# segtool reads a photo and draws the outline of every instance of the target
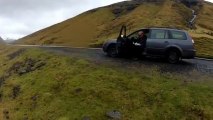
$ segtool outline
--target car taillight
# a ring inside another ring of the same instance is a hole
[[[192,39],[191,35],[190,38],[193,44],[196,42]]]
[[[193,39],[191,39],[193,44],[195,43]]]

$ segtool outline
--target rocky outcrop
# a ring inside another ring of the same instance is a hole
[[[21,76],[28,73],[32,72],[41,68],[46,65],[46,62],[42,61],[43,60],[39,60],[29,58],[25,59],[25,60],[21,62],[17,62],[12,65],[6,72],[5,70],[5,74],[1,76],[0,77],[0,88],[4,83],[11,75],[16,74],[20,76]],[[16,89],[15,87],[14,92],[18,91],[17,87]],[[16,96],[16,92],[14,95],[14,99]]]
[[[204,1],[205,0],[178,0],[187,6],[188,7],[190,7],[196,5],[202,5]]]
[[[195,26],[195,21],[197,17],[196,12],[195,14],[195,10],[192,10],[192,18],[189,22],[189,26],[192,30]]]
[[[161,3],[165,1],[166,0],[132,0],[130,1],[125,1],[114,4],[110,6],[112,10],[112,13],[117,17],[122,16],[120,15],[126,14],[130,12],[142,4],[150,2],[153,3]]]

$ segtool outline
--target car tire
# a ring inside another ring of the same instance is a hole
[[[107,51],[107,55],[110,57],[117,57],[118,55],[117,51],[116,46],[112,45],[114,46],[109,46],[108,50]]]
[[[180,60],[180,56],[179,52],[175,50],[172,50],[168,52],[167,55],[167,61],[172,64],[175,64],[179,62]]]

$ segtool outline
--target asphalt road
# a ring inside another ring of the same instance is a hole
[[[49,46],[29,45],[16,45],[14,46],[19,46],[29,48],[35,47],[40,48],[47,51],[55,53],[60,55],[64,55],[79,58],[83,58],[91,61],[97,64],[99,64],[112,65],[117,67],[132,68],[136,67],[138,68],[145,69],[151,67],[157,67],[160,71],[165,72],[178,73],[187,75],[188,74],[192,72],[198,72],[202,74],[208,74],[213,75],[213,60],[203,59],[198,58],[192,59],[183,59],[180,63],[176,64],[170,64],[163,60],[159,58],[149,58],[139,59],[131,58],[127,59],[123,58],[111,58],[107,56],[106,55],[100,48],[83,48],[81,47],[75,48],[63,46]]]
[[[103,49],[98,49],[94,48],[90,49],[86,48],[77,48],[59,47],[41,47],[41,48],[50,52],[52,52],[60,54],[74,57],[87,59],[94,62],[98,64],[107,64],[116,66],[121,67],[128,67],[126,68],[133,67],[141,67],[141,69],[144,69],[150,67],[157,67],[160,71],[165,72],[174,72],[183,74],[187,74],[191,72],[195,71],[206,74],[213,74],[213,61],[211,60],[197,59],[199,58],[193,59],[184,59],[178,64],[170,64],[163,60],[159,58],[146,58],[142,59],[128,58],[129,59],[123,58],[111,58],[107,56],[106,55],[102,50]]]

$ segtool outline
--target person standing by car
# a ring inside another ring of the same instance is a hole
[[[134,46],[134,53],[137,54],[135,55],[139,57],[143,54],[142,53],[144,50],[146,46],[147,37],[143,31],[139,31],[138,34],[138,36],[135,42],[134,44],[133,42]]]
[[[146,45],[147,37],[143,31],[139,31],[138,34],[138,40],[137,40],[139,44],[140,44],[142,49],[145,49]]]

